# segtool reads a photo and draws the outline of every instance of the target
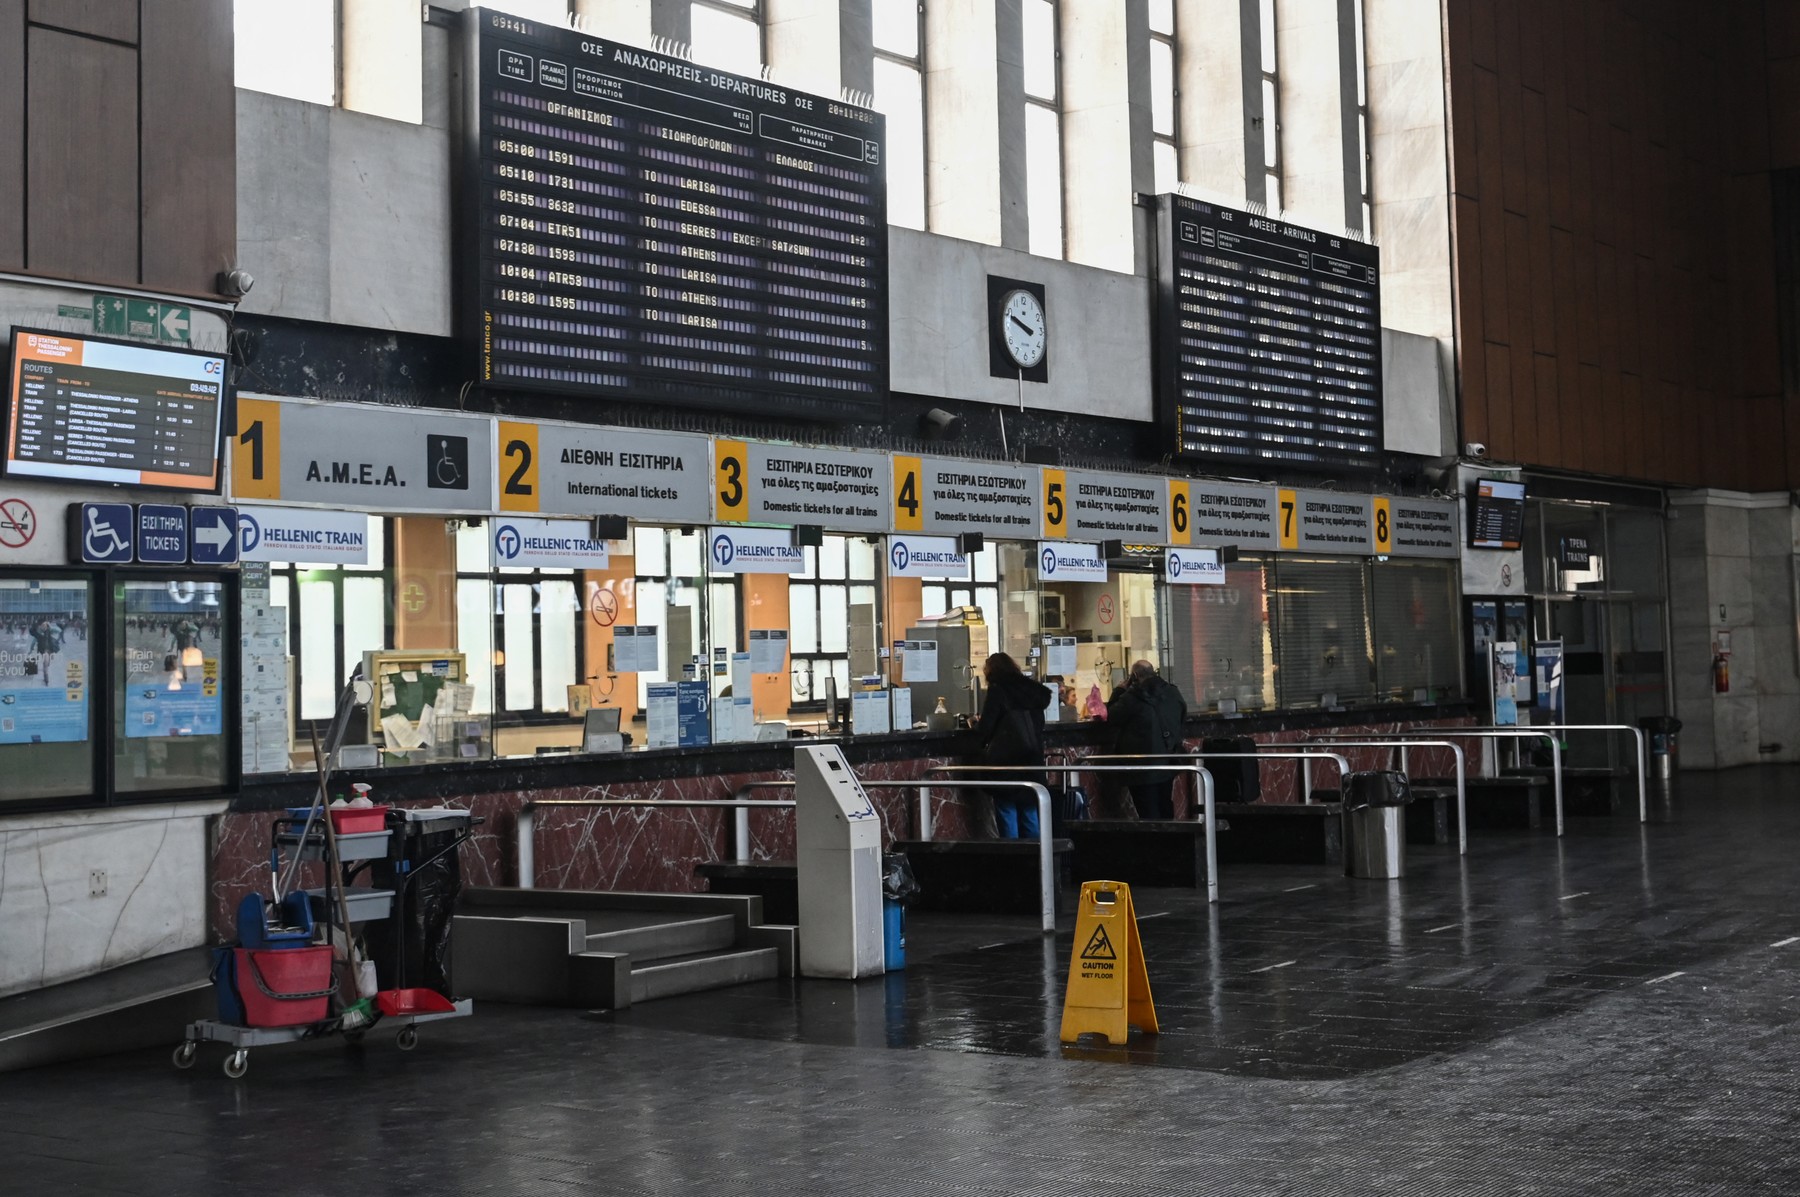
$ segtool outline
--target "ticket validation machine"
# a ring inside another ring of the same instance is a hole
[[[853,979],[885,972],[881,879],[881,821],[837,746],[797,746],[794,764],[799,929],[799,968],[801,975]]]

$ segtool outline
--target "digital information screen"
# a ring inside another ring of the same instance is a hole
[[[1288,464],[1347,466],[1373,464],[1382,447],[1381,356],[1378,250],[1371,245],[1174,194],[1160,196],[1159,421],[1172,439],[1175,456]]]
[[[13,329],[5,467],[6,475],[138,485],[212,493],[219,489],[220,436],[225,397],[225,362],[223,356],[50,332]]]
[[[1474,548],[1514,550],[1522,547],[1525,506],[1525,488],[1524,483],[1488,480],[1477,483],[1471,506],[1470,524],[1470,545]]]
[[[464,322],[479,345],[479,379],[497,387],[648,399],[754,411],[855,419],[881,412],[887,395],[887,236],[882,116],[871,111],[596,37],[483,9],[470,12],[470,140],[465,144],[463,229],[470,273],[463,281]]]

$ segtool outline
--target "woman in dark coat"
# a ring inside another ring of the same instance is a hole
[[[989,655],[983,667],[986,695],[976,731],[975,758],[980,765],[1020,766],[1016,773],[980,775],[984,779],[1042,782],[1044,762],[1043,731],[1051,694],[1049,688],[1023,675],[1014,659],[1002,652]],[[1040,833],[1037,800],[1031,792],[1010,787],[992,792],[997,828],[1001,838],[1037,838]]]
[[[1178,688],[1161,678],[1149,661],[1139,660],[1131,666],[1129,680],[1109,700],[1107,724],[1113,736],[1113,752],[1122,755],[1158,755],[1179,752],[1187,708]],[[1124,774],[1140,819],[1172,820],[1174,816],[1172,793],[1175,773],[1142,773]]]

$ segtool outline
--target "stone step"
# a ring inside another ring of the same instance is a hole
[[[623,929],[587,934],[586,947],[588,951],[629,955],[635,963],[689,956],[733,947],[737,937],[735,921],[730,914],[695,918],[682,918]]]
[[[774,946],[694,956],[641,965],[633,964],[630,976],[630,991],[632,1003],[776,978],[780,971],[780,953]]]

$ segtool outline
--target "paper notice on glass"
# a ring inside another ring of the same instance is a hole
[[[891,730],[891,724],[887,694],[883,691],[858,691],[852,697],[852,734],[881,734]]]
[[[455,714],[468,714],[472,708],[474,696],[474,685],[466,683],[456,683],[445,687],[450,693],[450,709]],[[444,705],[440,698],[439,707]]]
[[[418,737],[420,745],[424,747],[433,747],[437,741],[436,729],[437,721],[437,716],[432,704],[425,704],[422,709],[418,723]]]
[[[903,676],[908,685],[938,681],[938,641],[932,640],[909,640],[904,642],[903,657]]]
[[[618,625],[613,628],[614,654],[614,671],[621,673],[633,673],[637,671],[636,656],[636,627],[629,625]]]
[[[1077,669],[1076,639],[1072,637],[1056,636],[1044,636],[1043,641],[1043,676],[1058,676],[1072,679]]]
[[[414,724],[403,715],[398,713],[393,713],[382,719],[380,725],[386,738],[388,747],[401,750],[409,750],[418,748],[420,743],[417,729]]]
[[[660,670],[659,628],[649,625],[637,625],[636,630],[636,672],[654,672]]]
[[[668,747],[677,745],[679,733],[679,683],[651,683],[646,688],[647,705],[646,720],[647,744],[652,747]]]
[[[731,653],[730,662],[730,679],[734,697],[738,696],[749,697],[751,693],[751,682],[753,670],[752,654],[748,652]]]
[[[394,685],[390,682],[383,682],[381,689],[381,707],[391,707],[396,705],[397,699]]]
[[[908,730],[912,727],[913,721],[910,689],[906,687],[895,687],[889,691],[891,706],[891,725],[893,730],[899,731]]]
[[[756,674],[778,674],[785,671],[788,636],[787,630],[766,629],[749,631],[750,661],[751,671]]]

